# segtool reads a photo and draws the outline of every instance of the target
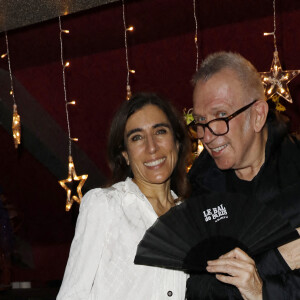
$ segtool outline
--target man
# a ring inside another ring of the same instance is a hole
[[[199,70],[194,77],[193,111],[194,121],[192,125],[205,148],[194,164],[189,174],[194,196],[206,193],[227,192],[251,196],[277,210],[295,229],[299,230],[300,222],[300,143],[297,139],[287,135],[286,125],[276,119],[274,114],[269,111],[260,77],[258,73],[251,63],[238,54],[227,52],[220,52],[211,55],[204,60]],[[220,281],[237,287],[243,299],[300,299],[300,240],[299,239],[266,253],[255,261],[239,248],[235,249],[216,260],[208,262],[207,271],[211,273],[217,273],[216,278]],[[187,299],[193,292],[193,281],[196,275],[192,275],[187,284]]]

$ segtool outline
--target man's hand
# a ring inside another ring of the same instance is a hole
[[[208,261],[207,271],[211,273],[217,273],[216,278],[222,282],[236,286],[245,300],[262,300],[262,281],[257,271],[254,260],[249,257],[245,252],[238,248],[235,249],[223,255],[219,259],[212,261]],[[219,273],[227,274],[229,275],[222,275]]]

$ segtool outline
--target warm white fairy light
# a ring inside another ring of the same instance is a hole
[[[128,52],[127,37],[127,31],[133,31],[134,29],[134,27],[132,26],[128,27],[126,26],[125,9],[125,5],[124,0],[122,0],[122,6],[124,31],[125,52],[126,60],[127,73],[126,86],[126,100],[129,100],[131,97],[132,96],[130,84],[130,73],[135,73],[135,70],[130,69],[129,66]]]
[[[21,142],[21,124],[20,115],[18,114],[16,102],[15,97],[13,79],[12,74],[10,57],[8,39],[7,32],[5,32],[5,35],[7,52],[1,55],[1,59],[7,57],[8,63],[9,72],[11,88],[10,91],[10,95],[12,96],[13,102],[13,111],[12,130],[15,148],[18,148],[18,146]]]
[[[200,154],[204,149],[204,147],[200,139],[198,139],[197,143],[198,141],[197,152],[197,156],[201,155]]]
[[[66,207],[66,211],[70,210],[74,201],[80,204],[82,198],[82,194],[81,190],[84,184],[88,177],[88,175],[84,175],[78,176],[76,174],[75,167],[73,162],[72,153],[72,141],[78,141],[78,138],[72,138],[71,135],[70,125],[69,118],[68,105],[74,105],[77,103],[74,101],[67,101],[67,94],[65,76],[65,68],[70,66],[70,62],[64,63],[63,52],[63,48],[62,33],[69,33],[69,30],[62,29],[61,22],[61,18],[59,17],[60,40],[61,58],[63,81],[64,94],[66,117],[67,121],[69,148],[68,178],[59,181],[60,185],[66,190],[67,194]],[[74,184],[74,182],[78,182],[76,190],[77,194],[72,194],[72,188],[70,188],[70,184]]]
[[[65,68],[69,66],[70,64],[67,60],[66,64],[64,61],[63,54],[63,46],[62,35],[64,32],[61,25],[61,19],[59,15],[59,22],[60,36],[59,34],[60,40],[60,50],[61,57],[60,55],[62,68],[63,84],[64,93],[65,107],[66,115],[68,132],[69,142],[69,156],[71,156],[71,133],[69,119],[68,105],[67,96],[66,84],[65,75]]]
[[[66,103],[68,105],[75,105],[76,103],[76,101],[71,101]]]
[[[286,100],[291,103],[293,102],[290,93],[289,89],[287,84],[300,73],[300,70],[293,70],[283,71],[279,60],[276,39],[276,19],[275,0],[273,0],[273,25],[274,29],[273,32],[265,32],[263,36],[268,36],[273,35],[274,41],[274,48],[273,59],[271,67],[269,72],[261,72],[261,78],[265,88],[265,94],[267,99],[274,98],[272,97],[276,94],[282,97]],[[275,106],[278,107],[278,105]]]
[[[197,0],[193,0],[193,9],[194,13],[195,27],[195,36],[194,40],[196,49],[196,71],[198,71],[199,59],[199,55],[198,38],[198,26],[196,10],[196,3],[195,1]]]

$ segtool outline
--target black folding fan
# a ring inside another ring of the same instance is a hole
[[[187,287],[187,300],[209,299],[213,300],[234,299],[242,299],[236,287],[222,283],[216,279],[214,275],[206,272],[207,260],[213,260],[237,247],[242,249],[252,256],[299,238],[298,232],[273,209],[249,197],[217,193],[219,194],[208,195],[191,198],[173,208],[155,222],[153,226],[148,229],[138,246],[134,264],[153,266],[182,270],[194,275],[189,281]]]
[[[135,259],[135,264],[163,267],[185,271],[189,273],[206,273],[207,260],[217,259],[221,255],[228,252],[238,246],[252,256],[299,238],[298,232],[274,210],[252,198],[240,195],[219,193],[221,194],[207,195],[190,198],[181,204],[173,208],[154,223],[146,232],[138,247]]]

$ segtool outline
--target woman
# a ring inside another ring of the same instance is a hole
[[[154,94],[138,94],[122,105],[113,120],[110,132],[108,145],[109,161],[112,171],[112,186],[104,189],[99,188],[88,192],[82,200],[74,238],[72,244],[69,258],[61,288],[57,299],[102,299],[139,300],[184,299],[186,280],[186,276],[183,272],[143,266],[138,266],[133,263],[138,243],[142,238],[146,230],[156,221],[157,217],[163,214],[188,194],[188,184],[185,172],[187,156],[189,152],[189,143],[183,123],[170,105]]]

